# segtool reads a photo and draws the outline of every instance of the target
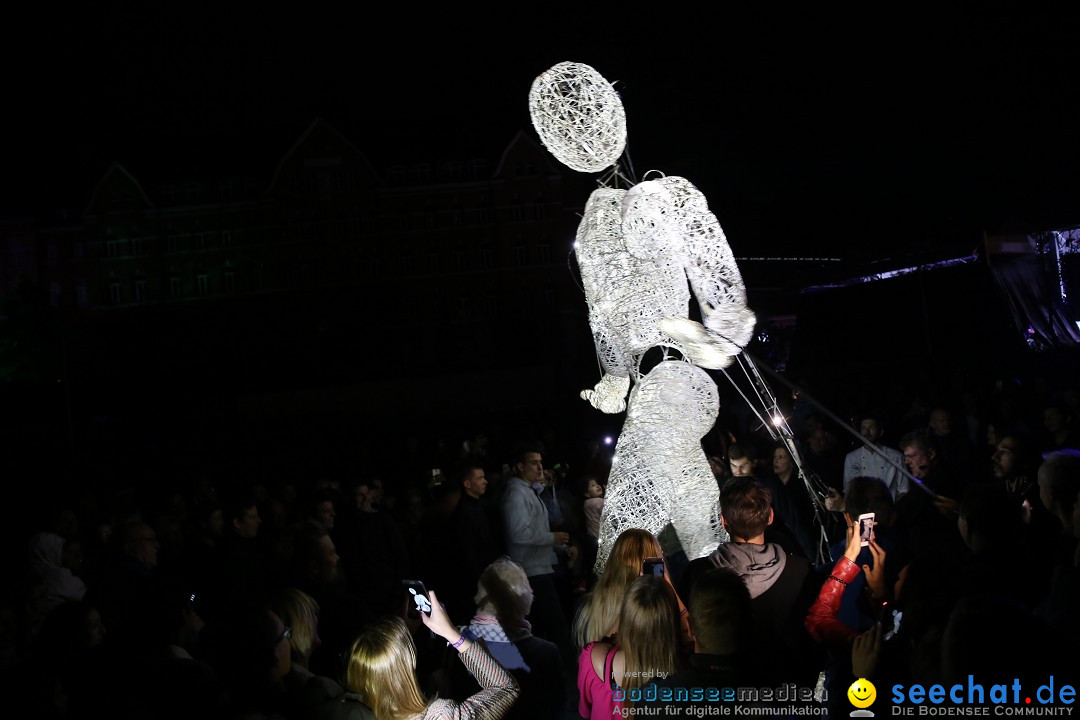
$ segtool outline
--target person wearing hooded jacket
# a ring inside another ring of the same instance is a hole
[[[814,687],[819,672],[825,662],[824,648],[813,641],[804,626],[804,620],[822,582],[806,558],[786,551],[778,544],[765,542],[765,530],[773,521],[770,490],[752,477],[733,477],[723,484],[720,493],[721,520],[732,540],[723,543],[710,555],[692,562],[687,574],[690,587],[698,574],[712,567],[730,568],[740,576],[750,592],[754,621],[754,634],[760,640],[755,645],[762,656],[756,659],[763,669],[774,674],[772,678],[777,683],[795,683],[800,687]]]

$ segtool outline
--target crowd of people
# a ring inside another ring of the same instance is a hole
[[[174,482],[136,483],[119,494],[86,490],[40,497],[37,513],[25,519],[23,563],[0,603],[0,655],[5,691],[38,718],[341,718],[605,719],[669,699],[676,688],[793,688],[792,695],[841,715],[852,710],[845,691],[856,678],[907,686],[957,683],[972,675],[984,684],[1040,681],[1071,668],[1080,634],[1080,412],[1075,391],[1039,393],[1019,387],[955,405],[917,397],[903,410],[857,407],[842,424],[828,410],[796,403],[790,410],[796,454],[761,426],[729,416],[702,441],[717,480],[722,522],[731,539],[706,557],[686,558],[674,533],[629,529],[618,536],[602,575],[593,572],[609,460],[593,441],[569,462],[535,441],[493,446],[481,433],[449,443],[430,471],[407,477],[371,472],[341,477],[323,474],[273,483],[193,472]],[[418,611],[405,580],[419,580],[428,590],[428,607]],[[863,542],[858,518],[872,514],[872,538]],[[699,702],[731,702],[705,692]]]

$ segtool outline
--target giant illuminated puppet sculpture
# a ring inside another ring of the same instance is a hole
[[[719,521],[718,487],[700,443],[718,415],[718,390],[705,370],[726,368],[754,334],[755,316],[746,306],[745,287],[724,233],[703,196],[689,181],[672,175],[635,184],[628,189],[602,186],[591,194],[577,232],[575,248],[589,310],[589,321],[604,374],[599,382],[580,395],[603,413],[628,412],[615,450],[601,521],[596,571],[601,574],[614,541],[625,528],[642,528],[658,534],[670,521],[689,559],[705,556],[728,538]],[[569,167],[584,173],[615,168],[626,142],[625,112],[612,85],[588,65],[566,62],[555,65],[534,80],[529,99],[532,122],[547,150]],[[641,371],[643,356],[658,347],[664,359],[646,372]],[[701,323],[689,318],[691,289],[701,311]]]

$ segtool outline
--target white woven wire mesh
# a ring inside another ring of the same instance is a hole
[[[545,147],[561,162],[572,169],[582,172],[598,172],[615,164],[626,144],[626,118],[621,100],[610,83],[591,66],[573,62],[561,62],[541,73],[533,82],[529,96],[529,107],[532,123]]]
[[[715,384],[706,372],[687,362],[670,360],[658,364],[632,389],[625,421],[616,446],[601,519],[598,556],[594,568],[597,573],[602,573],[614,541],[627,528],[643,528],[657,535],[670,521],[689,560],[705,556],[729,539],[720,523],[718,486],[701,445],[701,439],[714,424],[718,411],[718,392]]]
[[[686,179],[675,176],[639,183],[628,190],[602,187],[591,193],[577,231],[576,255],[589,309],[589,320],[603,374],[594,388],[583,390],[580,396],[605,413],[628,412],[617,446],[602,515],[596,571],[602,572],[613,542],[625,528],[642,528],[658,534],[670,521],[689,559],[703,557],[729,538],[719,523],[718,488],[700,442],[716,420],[719,396],[714,382],[700,367],[726,368],[752,337],[756,317],[746,306],[745,286],[725,236],[702,193]],[[610,83],[591,66],[563,61],[535,78],[529,96],[530,116],[543,144],[560,162],[580,172],[598,172],[615,165],[626,145],[626,123],[622,102]],[[655,347],[676,349],[687,361],[665,360],[642,377],[639,365],[646,352]],[[702,323],[689,319],[691,296],[700,304]]]

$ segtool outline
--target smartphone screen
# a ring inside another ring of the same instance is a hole
[[[873,529],[875,517],[875,513],[866,513],[858,516],[858,528],[860,535],[860,546],[864,547],[868,546],[873,536]]]
[[[422,582],[418,580],[406,580],[402,582],[410,596],[410,604],[408,615],[410,618],[415,619],[419,617],[419,613],[423,612],[425,615],[430,616],[431,606],[426,588]]]
[[[643,573],[646,575],[653,575],[663,577],[665,570],[665,562],[663,558],[653,557],[647,558],[643,561]]]

